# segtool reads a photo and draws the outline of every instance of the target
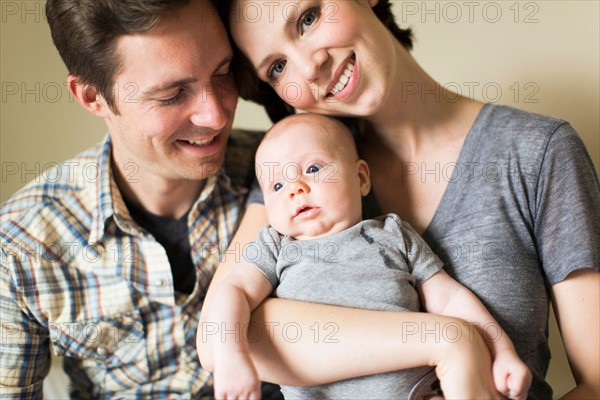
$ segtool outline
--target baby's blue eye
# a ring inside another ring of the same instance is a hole
[[[313,174],[319,171],[321,167],[317,164],[312,164],[314,165],[309,166],[306,172],[306,173],[311,174]]]
[[[283,184],[278,182],[273,185],[273,190],[277,192],[278,191],[282,189],[283,188]]]

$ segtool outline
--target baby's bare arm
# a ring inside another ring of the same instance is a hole
[[[428,312],[465,319],[476,326],[484,338],[492,356],[493,364],[493,372],[496,389],[507,397],[515,399],[526,399],[532,379],[531,373],[526,365],[518,356],[512,342],[506,333],[476,296],[469,290],[451,277],[445,271],[441,270],[418,287],[422,304]]]

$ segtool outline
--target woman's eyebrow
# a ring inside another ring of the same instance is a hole
[[[268,56],[264,57],[257,67],[256,70],[258,71],[264,68],[264,66],[268,63],[270,58],[271,58],[271,55],[266,55]]]
[[[296,5],[300,10],[298,14],[297,18],[293,18],[289,17],[284,18],[284,23],[282,26],[284,34],[287,33],[295,27],[297,22],[301,18],[302,12],[302,8],[299,4],[304,2],[302,1],[289,1]],[[273,54],[269,54],[263,58],[256,68],[257,71],[259,71],[265,67],[270,61],[273,57]],[[296,7],[292,7],[290,8],[296,9]],[[288,8],[289,10],[289,5]]]

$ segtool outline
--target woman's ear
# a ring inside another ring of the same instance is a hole
[[[372,8],[376,6],[378,4],[379,0],[368,0],[369,2],[370,7]]]
[[[364,197],[369,193],[371,185],[370,180],[370,173],[368,165],[363,159],[357,161],[357,170],[359,179],[361,195]]]
[[[106,112],[108,108],[105,102],[100,94],[93,86],[80,82],[78,76],[69,75],[67,78],[67,85],[70,93],[82,107],[94,115],[101,117],[105,117]]]

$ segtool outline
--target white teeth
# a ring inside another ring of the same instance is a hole
[[[187,142],[193,145],[200,146],[206,145],[212,143],[213,139],[214,141],[214,136],[213,138],[202,140],[198,140],[192,141],[188,140]]]
[[[335,95],[341,91],[346,85],[347,84],[352,73],[354,68],[354,61],[355,60],[351,59],[346,66],[344,71],[339,80],[335,85],[331,91],[331,95]]]

